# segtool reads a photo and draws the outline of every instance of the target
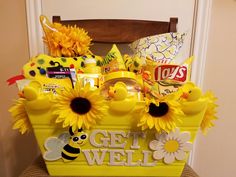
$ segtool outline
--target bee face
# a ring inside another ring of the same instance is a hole
[[[84,145],[87,141],[88,135],[86,133],[82,132],[79,132],[77,133],[72,136],[71,137],[70,144],[79,145],[79,146]]]

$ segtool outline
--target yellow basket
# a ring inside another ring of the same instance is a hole
[[[186,153],[185,160],[175,162],[171,164],[166,164],[161,161],[153,161],[150,152],[149,143],[155,136],[155,132],[151,131],[145,132],[145,137],[138,136],[137,141],[139,142],[134,142],[134,135],[132,136],[130,132],[142,132],[133,126],[133,120],[138,116],[138,113],[118,115],[108,112],[107,116],[103,118],[97,126],[90,130],[86,130],[86,132],[89,136],[89,141],[83,146],[81,146],[81,150],[76,159],[70,162],[64,162],[62,158],[54,161],[45,161],[49,174],[53,176],[112,176],[110,177],[119,176],[142,176],[144,177],[151,176],[155,177],[160,176],[176,177],[181,176],[184,166],[188,157],[188,153]],[[39,146],[43,156],[46,151],[44,144],[49,137],[53,137],[55,138],[59,136],[64,132],[68,132],[68,129],[63,129],[55,124],[55,118],[51,114],[51,110],[47,109],[43,111],[32,110],[27,107],[27,111]],[[182,117],[183,123],[177,125],[182,133],[185,131],[190,132],[191,136],[190,142],[193,142],[205,112],[205,108],[200,112],[190,116]],[[93,161],[94,154],[99,156],[98,161]],[[142,101],[136,104],[143,104]],[[124,149],[120,147],[125,145]],[[87,152],[88,157],[85,156]],[[93,146],[91,143],[93,140]],[[96,142],[96,148],[94,145]]]

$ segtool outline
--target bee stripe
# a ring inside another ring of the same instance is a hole
[[[71,157],[67,155],[62,152],[62,154],[61,152],[62,158],[69,160],[73,160],[77,158],[77,156],[75,157]]]
[[[61,152],[68,156],[72,157],[76,157],[80,154],[79,153],[75,154],[76,153],[71,153],[64,150]]]
[[[65,145],[63,149],[68,152],[71,153],[75,153],[76,154],[80,153],[80,148],[76,148],[71,146],[68,144],[66,145]]]

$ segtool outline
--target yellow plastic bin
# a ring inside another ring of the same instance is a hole
[[[60,157],[51,157],[61,154],[62,151],[66,151],[67,155],[71,148],[64,150],[60,147],[70,146],[70,143],[59,145],[59,142],[66,136],[71,136],[68,128],[64,129],[55,124],[55,117],[52,116],[50,106],[48,109],[40,110],[33,110],[26,105],[26,109],[42,154],[44,157],[48,172],[53,176],[137,176],[141,176],[145,177],[150,176],[161,176],[176,177],[181,176],[182,171],[188,157],[189,152],[184,152],[185,154],[184,160],[177,160],[175,159],[173,163],[168,164],[163,161],[163,159],[159,160],[153,159],[154,150],[151,147],[151,141],[155,146],[156,135],[154,131],[142,131],[134,126],[135,119],[139,116],[139,112],[128,113],[120,115],[119,114],[115,114],[108,110],[107,116],[102,119],[100,123],[90,130],[84,130],[83,133],[87,135],[87,142],[79,147],[79,152],[72,154],[69,153],[69,156],[76,156],[75,160],[70,160]],[[180,131],[179,134],[188,132],[191,138],[188,140],[188,144],[192,143],[194,140],[205,112],[204,108],[200,113],[182,117],[182,123],[177,125]],[[51,144],[53,138],[58,144]],[[136,106],[144,104],[143,102],[138,102]],[[50,160],[45,156],[49,155]],[[206,106],[206,102],[202,103],[207,107]]]

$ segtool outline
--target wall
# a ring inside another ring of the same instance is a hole
[[[236,171],[235,165],[236,149],[236,143],[235,139],[236,129],[235,130],[236,120],[234,110],[236,109],[235,78],[236,55],[235,57],[236,45],[236,1],[230,0],[213,0],[212,15],[210,29],[208,49],[205,75],[204,88],[205,90],[212,89],[219,98],[218,103],[220,105],[218,114],[219,120],[215,122],[215,127],[209,131],[208,136],[199,136],[196,150],[194,168],[198,172],[201,177],[235,177]]]
[[[18,176],[21,171],[35,158],[38,150],[35,140],[32,134],[21,136],[18,132],[11,129],[11,116],[7,111],[11,104],[13,99],[17,98],[17,90],[15,86],[7,86],[6,81],[8,78],[17,74],[20,73],[22,65],[28,60],[29,56],[28,52],[27,31],[25,4],[25,0],[9,0],[5,1],[1,1],[0,6],[0,19],[1,23],[0,34],[1,38],[0,47],[0,56],[1,60],[0,69],[0,82],[1,88],[0,97],[1,101],[0,108],[0,158],[1,156],[0,165],[0,177],[14,177]]]

